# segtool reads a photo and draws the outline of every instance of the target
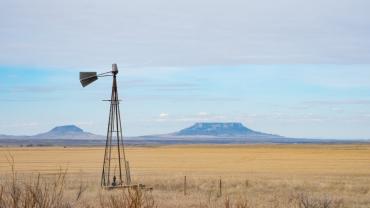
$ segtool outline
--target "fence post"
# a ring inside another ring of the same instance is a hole
[[[187,194],[187,178],[188,177],[184,176],[184,196],[188,195]]]
[[[222,195],[222,181],[220,177],[219,182],[219,197],[223,196]]]

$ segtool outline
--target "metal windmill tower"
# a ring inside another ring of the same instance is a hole
[[[130,186],[131,182],[129,163],[126,159],[123,141],[123,136],[120,112],[118,95],[117,86],[117,82],[116,78],[118,73],[118,68],[116,64],[112,64],[112,70],[108,72],[97,74],[97,72],[80,72],[80,81],[83,87],[88,85],[95,81],[100,77],[112,76],[113,78],[112,90],[111,95],[111,99],[109,100],[110,104],[110,108],[107,132],[105,149],[101,179],[101,186],[106,188],[115,187]]]

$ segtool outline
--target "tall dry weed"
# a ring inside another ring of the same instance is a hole
[[[116,193],[100,194],[100,207],[103,208],[152,208],[157,207],[155,203],[154,199],[150,193],[150,192],[143,190],[139,188],[128,188],[130,189],[126,189],[118,190]]]
[[[62,170],[58,173],[53,181],[48,181],[42,178],[40,174],[37,176],[36,180],[31,180],[27,182],[23,182],[17,178],[17,173],[15,170],[15,166],[14,159],[11,155],[7,158],[11,168],[11,176],[9,180],[5,180],[0,186],[0,208],[6,208],[10,207],[15,208],[63,208],[72,207],[69,203],[64,201],[64,191],[65,185],[66,171],[62,171]]]
[[[295,203],[298,207],[299,208],[342,208],[343,206],[343,200],[325,196],[317,197],[316,197],[309,193],[302,192],[297,194],[293,195]]]

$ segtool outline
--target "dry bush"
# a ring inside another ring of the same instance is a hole
[[[150,192],[143,190],[139,188],[134,188],[130,189],[122,189],[115,193],[110,193],[109,195],[101,193],[99,199],[100,197],[100,207],[105,208],[152,208],[156,207],[155,202]]]
[[[336,199],[328,197],[315,197],[311,194],[302,192],[297,194],[296,193],[293,197],[296,204],[299,208],[342,208],[343,206],[343,201],[339,199]]]

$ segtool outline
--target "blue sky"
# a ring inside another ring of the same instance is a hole
[[[242,122],[249,127],[257,130],[295,137],[334,138],[370,138],[370,74],[369,65],[341,65],[323,64],[321,65],[260,65],[171,67],[129,69],[121,68],[119,75],[119,92],[122,99],[122,111],[126,135],[139,135],[172,132],[197,122],[204,121],[228,122],[233,121]],[[3,66],[0,70],[0,76],[4,78],[0,85],[0,114],[0,132],[7,134],[33,134],[44,131],[61,124],[76,124],[88,131],[104,134],[107,120],[108,104],[100,100],[110,97],[111,78],[103,78],[83,89],[78,82],[78,71],[74,69],[46,69]]]
[[[48,130],[56,125],[75,124],[91,132],[104,134],[107,120],[108,104],[100,101],[109,97],[110,79],[103,79],[86,88],[82,88],[78,81],[78,71],[108,71],[112,63],[117,63],[120,70],[119,78],[120,94],[123,99],[122,110],[126,135],[140,135],[172,132],[199,121],[233,121],[242,122],[249,127],[261,131],[296,137],[333,138],[370,138],[370,12],[370,1],[366,0],[277,0],[273,1],[267,0],[190,0],[184,1],[162,0],[151,1],[93,0],[86,1],[80,0],[49,1],[45,0],[1,0],[0,5],[0,76],[0,134],[34,134]]]

